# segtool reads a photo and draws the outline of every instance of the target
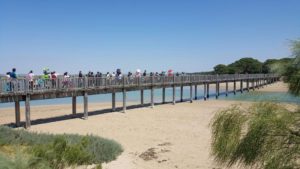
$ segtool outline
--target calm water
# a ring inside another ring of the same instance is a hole
[[[252,91],[250,92],[244,92],[244,94],[238,94],[234,96],[235,95],[231,94],[227,97],[223,97],[220,99],[229,100],[234,100],[251,101],[258,101],[256,102],[262,101],[281,102],[291,103],[295,103],[299,104],[300,102],[300,98],[285,92],[264,92],[256,91]]]
[[[280,92],[267,92],[253,91],[249,92],[249,93],[245,91],[242,95],[238,91],[236,95],[230,93],[227,98],[223,93],[218,99],[225,100],[232,100],[253,101],[270,101],[279,102],[296,103],[300,103],[300,97],[296,97],[288,93]],[[70,97],[68,98],[53,99],[43,100],[31,101],[31,106],[44,105],[71,104],[72,99]],[[111,102],[111,94],[103,94],[99,95],[92,95],[88,98],[90,103]],[[133,91],[131,92],[127,92],[127,96],[128,102],[140,102],[140,91]],[[162,89],[154,89],[154,102],[162,102]],[[172,101],[172,88],[166,88],[166,101]],[[150,90],[144,90],[144,102],[149,104],[150,100]],[[184,99],[189,99],[190,89],[189,87],[184,87]],[[0,108],[14,107],[14,103],[0,103]],[[203,98],[203,90],[202,86],[198,86],[198,91],[197,98]],[[122,93],[116,93],[116,101],[121,102],[122,100]],[[176,100],[180,100],[180,88],[176,88]],[[210,89],[211,99],[214,99],[215,90],[213,86]],[[83,102],[83,97],[78,97],[77,102],[79,104]],[[220,92],[221,93],[225,92],[223,88]],[[21,106],[24,106],[24,102],[21,102]],[[193,89],[193,98],[194,96],[194,87]]]

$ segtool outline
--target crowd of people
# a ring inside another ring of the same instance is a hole
[[[129,71],[126,75],[122,73],[121,69],[116,69],[116,71],[111,73],[107,72],[105,75],[100,72],[95,73],[90,70],[86,75],[81,71],[79,71],[78,75],[71,75],[75,78],[78,78],[78,82],[80,87],[84,86],[83,85],[83,80],[85,77],[89,79],[88,83],[94,85],[98,85],[101,83],[100,79],[106,79],[120,81],[124,77],[128,77],[128,79],[132,79],[136,78],[149,76],[152,77],[177,76],[184,75],[184,72],[174,74],[172,70],[157,72],[152,72],[148,73],[145,69],[143,72],[139,69],[138,69],[133,73]],[[35,75],[31,69],[25,77],[27,81],[28,79],[29,89],[34,90],[32,89],[41,87],[46,88],[51,85],[52,88],[56,88],[57,84],[57,79],[62,78],[62,88],[68,87],[72,87],[72,81],[70,80],[70,76],[68,72],[64,72],[63,75],[59,75],[56,71],[52,71],[48,68],[44,68],[41,75]],[[17,83],[18,76],[15,68],[13,68],[11,72],[6,72],[6,79],[7,81],[6,90],[14,91],[16,87],[19,87]],[[24,78],[24,76],[21,77]]]

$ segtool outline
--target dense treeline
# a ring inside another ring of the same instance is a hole
[[[242,58],[228,65],[221,64],[215,65],[213,73],[216,74],[236,74],[236,73],[240,74],[244,74],[267,73],[276,73],[283,74],[286,66],[290,64],[293,60],[292,58],[273,59],[269,59],[264,62],[260,62],[259,60],[253,58],[247,57],[246,58]]]

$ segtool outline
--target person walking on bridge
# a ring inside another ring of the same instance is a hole
[[[18,88],[17,84],[18,86],[17,82],[17,79],[16,68],[13,68],[11,73],[10,71],[10,91],[14,91],[17,86]]]
[[[34,76],[32,69],[27,75],[27,79],[29,84],[29,90],[33,90],[33,86],[34,84],[33,80]]]

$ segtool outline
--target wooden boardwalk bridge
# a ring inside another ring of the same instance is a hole
[[[116,110],[116,92],[122,92],[123,96],[123,112],[126,112],[126,92],[131,91],[140,91],[141,97],[141,104],[144,104],[144,90],[151,90],[151,107],[154,107],[154,89],[162,88],[162,102],[166,104],[166,88],[172,88],[172,104],[176,103],[175,91],[176,87],[180,87],[180,94],[181,102],[183,99],[183,86],[190,86],[190,103],[194,99],[197,100],[197,86],[203,85],[204,90],[203,97],[205,101],[210,95],[210,85],[214,84],[216,88],[215,93],[216,99],[220,94],[220,84],[225,82],[226,86],[225,93],[227,97],[229,92],[228,85],[229,82],[233,82],[233,93],[235,94],[237,90],[236,86],[238,82],[240,86],[239,88],[240,92],[247,91],[278,81],[280,77],[275,74],[234,74],[232,75],[195,75],[173,76],[156,76],[134,77],[111,78],[92,78],[86,77],[82,78],[76,77],[68,77],[70,78],[59,77],[55,79],[47,79],[35,78],[32,82],[25,78],[19,78],[15,80],[0,80],[0,103],[15,102],[15,114],[16,126],[20,126],[20,102],[25,100],[25,128],[29,128],[31,126],[30,113],[30,100],[37,100],[61,98],[68,97],[72,97],[72,113],[76,115],[76,99],[79,95],[84,97],[84,119],[88,119],[88,96],[91,95],[111,93],[112,95],[112,111]],[[194,85],[194,97],[193,99],[193,87]]]

